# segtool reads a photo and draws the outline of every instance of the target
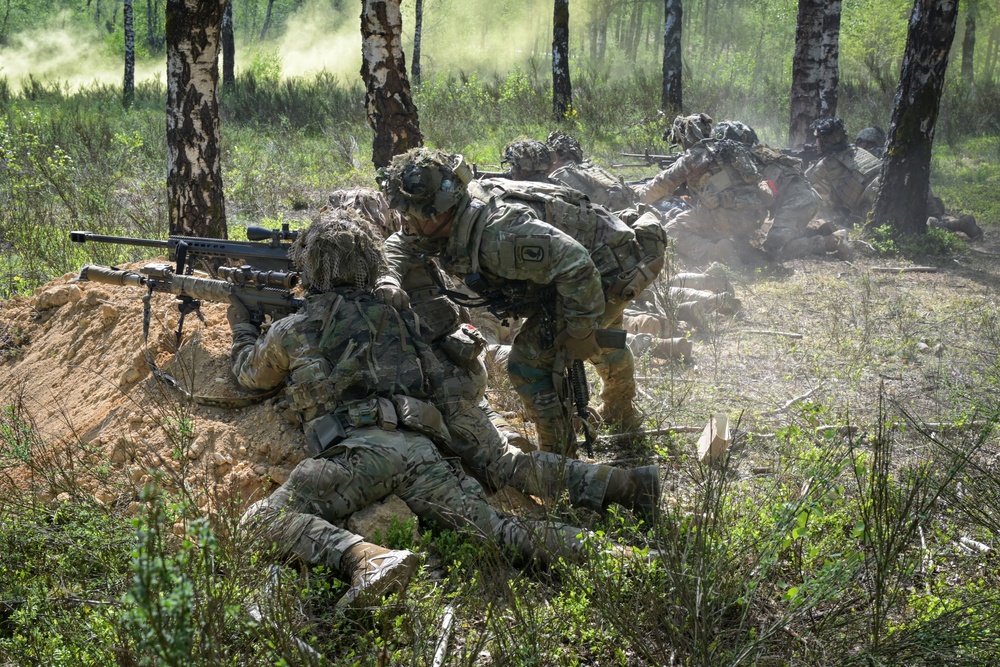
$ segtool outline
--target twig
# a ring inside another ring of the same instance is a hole
[[[887,273],[934,273],[938,271],[938,267],[928,266],[909,266],[907,267],[871,267],[870,270],[874,272]]]
[[[788,332],[772,330],[744,330],[740,333],[751,334],[782,336],[797,339],[803,338],[803,334],[795,332]]]
[[[776,414],[786,410],[797,403],[807,399],[814,394],[817,390],[821,388],[823,383],[821,383],[801,395],[791,398],[779,407],[773,410],[763,412],[762,415],[766,416]]]
[[[443,664],[447,654],[447,648],[454,615],[454,607],[450,604],[445,607],[441,625],[441,630],[431,667],[439,667]]]
[[[1000,257],[1000,253],[996,253],[973,247],[968,248],[973,252],[986,256],[993,257]]]

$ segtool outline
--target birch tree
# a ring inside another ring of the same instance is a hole
[[[166,0],[167,84],[167,132],[168,166],[167,182],[170,234],[227,238],[227,232],[220,159],[220,140],[217,89],[219,48],[222,18],[227,0]]]
[[[373,163],[377,168],[387,166],[394,155],[401,154],[412,148],[422,146],[423,138],[419,125],[417,109],[413,102],[401,43],[402,23],[399,0],[363,0],[361,19],[362,45],[362,63],[361,74],[366,86],[365,102],[369,124],[374,129],[373,150]]]
[[[902,233],[922,234],[927,232],[927,201],[932,147],[949,55],[956,28],[959,0],[915,0],[909,23],[907,40],[888,133],[887,150],[883,161],[879,190],[872,216],[874,226],[889,224]]]
[[[795,49],[793,59],[788,146],[799,148],[812,137],[808,126],[817,119],[836,115],[839,74],[839,37],[841,6],[841,0],[799,0],[796,33]]]

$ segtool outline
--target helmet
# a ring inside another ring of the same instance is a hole
[[[289,251],[293,267],[301,273],[303,286],[313,292],[325,292],[340,286],[351,286],[368,290],[372,288],[376,279],[384,270],[384,260],[382,252],[382,240],[372,228],[355,210],[347,208],[324,208],[305,231],[299,234]]]
[[[687,116],[678,116],[674,119],[670,134],[671,143],[677,144],[686,149],[693,146],[702,140],[711,137],[713,120],[708,114],[701,113]]]
[[[328,206],[336,208],[350,208],[359,213],[383,238],[387,238],[401,227],[401,217],[399,212],[390,208],[384,193],[374,189],[363,187],[343,188],[335,190],[329,195]]]
[[[389,166],[380,172],[380,184],[389,201],[389,206],[409,217],[421,220],[432,218],[455,207],[467,193],[467,185],[472,179],[471,171],[461,155],[423,148],[415,148],[393,158]]]
[[[510,164],[512,175],[516,180],[522,180],[547,176],[552,166],[552,158],[549,147],[543,142],[532,139],[519,139],[507,144],[503,152],[502,164]]]
[[[712,136],[716,139],[722,139],[736,141],[744,144],[748,146],[752,146],[759,143],[757,135],[753,128],[739,121],[728,120],[721,122],[715,126]]]
[[[886,134],[882,129],[876,126],[863,128],[856,136],[855,143],[864,147],[867,146],[878,147],[884,145],[886,140]]]
[[[842,144],[847,145],[847,134],[843,121],[837,117],[820,118],[813,122],[810,127],[813,131],[818,143],[822,143],[825,147],[832,147]]]
[[[557,160],[567,160],[574,163],[581,163],[583,159],[582,149],[578,141],[572,136],[556,130],[550,133],[547,138],[546,143],[554,154]]]

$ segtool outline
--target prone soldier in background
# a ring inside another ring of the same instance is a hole
[[[636,202],[634,191],[626,185],[622,178],[614,175],[589,160],[585,160],[579,143],[573,136],[554,130],[548,136],[546,142],[553,156],[553,163],[548,177],[551,182],[575,189],[584,193],[594,203],[616,212],[634,207]]]
[[[811,126],[816,138],[817,150],[821,156],[805,173],[806,178],[822,198],[827,209],[823,217],[835,216],[848,227],[865,221],[874,204],[878,189],[881,160],[862,148],[850,144],[843,121],[836,117],[817,119]]]
[[[747,147],[735,141],[712,138],[712,119],[704,113],[676,117],[671,128],[671,140],[686,149],[682,156],[648,183],[637,187],[636,192],[641,203],[652,204],[662,199],[671,197],[679,187],[686,185],[694,200],[693,207],[680,213],[667,223],[666,231],[676,242],[676,251],[698,265],[715,261],[735,267],[742,266],[738,245],[749,247],[751,237],[761,227],[773,198],[771,188],[762,183],[756,163]]]
[[[869,152],[880,159],[884,157],[886,138],[886,133],[879,127],[873,126],[862,129],[857,135],[855,141],[856,146]]]

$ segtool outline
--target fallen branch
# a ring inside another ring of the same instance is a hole
[[[976,550],[982,553],[988,553],[991,551],[991,547],[981,542],[977,541],[963,535],[960,539],[960,544],[971,550]]]
[[[454,607],[450,604],[445,607],[441,625],[441,630],[431,667],[439,667],[443,664],[447,654],[447,648],[451,630],[454,614]]]
[[[761,416],[767,416],[776,414],[786,410],[797,403],[805,400],[812,396],[817,390],[821,388],[823,383],[821,383],[803,394],[792,398],[787,401],[779,407],[773,410],[763,412]]]
[[[871,267],[871,271],[875,272],[886,273],[934,273],[938,271],[938,267],[926,266],[909,266],[907,267]]]
[[[751,334],[768,335],[788,337],[790,338],[799,339],[803,338],[803,334],[795,332],[788,332],[773,330],[745,330],[740,333]]]

